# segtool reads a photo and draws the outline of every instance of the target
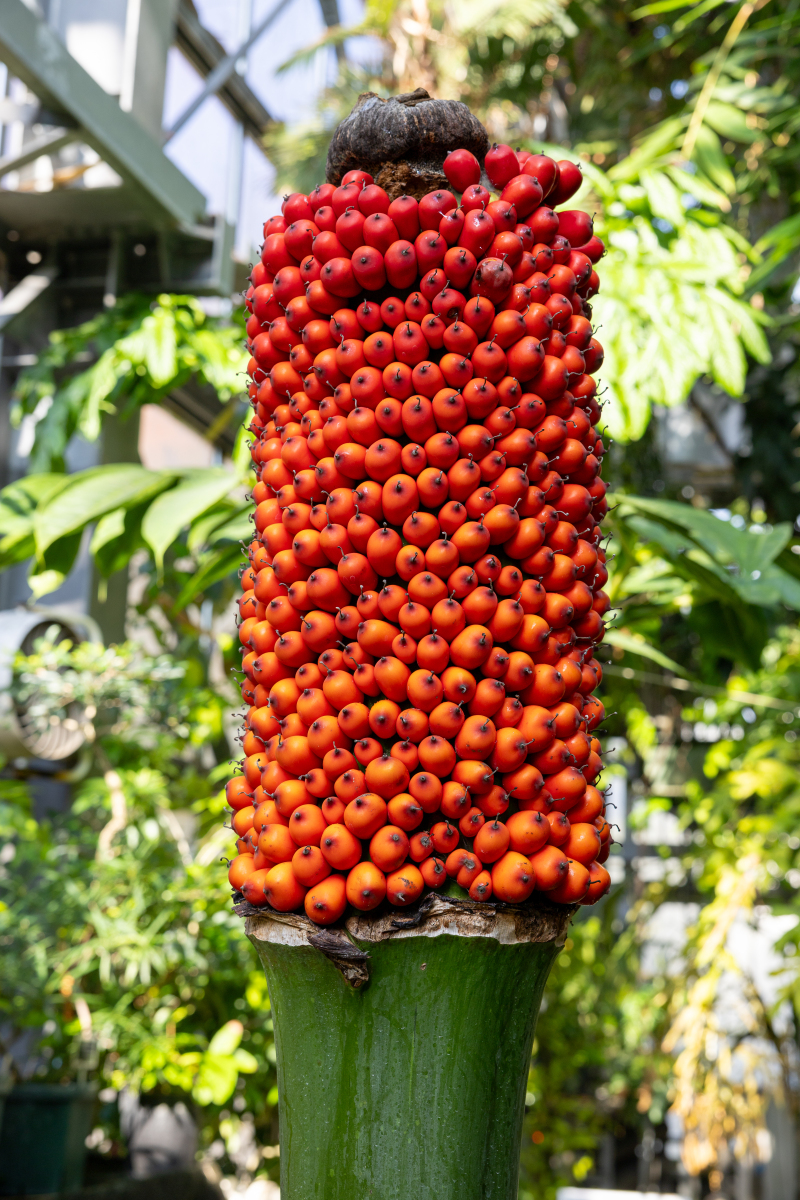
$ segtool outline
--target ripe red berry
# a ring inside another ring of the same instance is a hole
[[[391,202],[387,214],[394,223],[398,231],[399,238],[413,242],[420,231],[417,200],[411,196],[403,195]]]
[[[400,289],[411,288],[417,276],[417,260],[414,245],[408,241],[401,239],[393,243],[387,250],[384,257],[384,264],[388,281],[392,287]]]
[[[552,192],[548,197],[553,206],[564,203],[574,195],[580,187],[582,182],[581,166],[569,160],[559,160],[558,165],[558,178]]]
[[[443,165],[444,174],[452,186],[459,192],[463,192],[471,185],[479,182],[481,170],[480,165],[475,156],[465,149],[458,149],[448,154]]]
[[[520,219],[526,219],[542,201],[542,189],[536,180],[526,174],[518,174],[509,181],[503,189],[501,200],[513,205]]]
[[[538,180],[545,198],[549,196],[555,185],[558,174],[558,168],[556,162],[547,155],[530,155],[521,166],[522,173],[529,175]]]
[[[418,214],[421,230],[438,229],[441,218],[444,214],[457,206],[456,199],[450,191],[438,190],[427,194],[419,202]]]
[[[508,145],[495,143],[485,157],[485,169],[493,185],[498,188],[503,188],[512,178],[520,173],[520,165],[514,150]]]

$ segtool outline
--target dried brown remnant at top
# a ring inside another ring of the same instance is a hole
[[[385,100],[371,92],[362,94],[349,116],[337,127],[329,147],[326,175],[328,182],[338,185],[349,170],[359,169],[369,172],[393,199],[402,194],[410,194],[418,198],[432,190],[449,187],[441,167],[448,152],[458,148],[468,149],[482,163],[489,146],[487,131],[464,103],[433,98],[421,87],[412,92]]]

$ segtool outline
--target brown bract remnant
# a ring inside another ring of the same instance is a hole
[[[404,194],[420,197],[432,190],[450,187],[441,167],[448,153],[455,148],[466,148],[482,162],[490,146],[486,130],[464,103],[432,98],[422,87],[412,92],[385,100],[371,92],[362,94],[353,110],[337,128],[330,143],[326,173],[328,182],[338,185],[349,170],[358,169],[368,171],[392,199]]]

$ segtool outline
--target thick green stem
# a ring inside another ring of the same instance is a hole
[[[273,1012],[278,1069],[282,1200],[516,1200],[522,1119],[532,1042],[544,984],[558,951],[555,941],[506,944],[496,938],[410,933],[362,945],[369,952],[369,985],[354,991],[327,957],[308,945],[287,945],[261,939],[256,929],[250,934],[265,968]]]

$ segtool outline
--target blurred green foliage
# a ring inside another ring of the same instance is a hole
[[[190,664],[171,656],[149,657],[129,644],[112,648],[45,641],[15,664],[15,698],[30,705],[34,721],[81,712],[87,741],[79,759],[70,810],[34,818],[30,792],[23,780],[0,779],[0,841],[14,853],[6,854],[0,880],[0,936],[4,965],[0,994],[0,1015],[5,1053],[28,1031],[45,1034],[32,1051],[35,1079],[51,1081],[74,1078],[81,1039],[97,1043],[100,1082],[119,1091],[126,1087],[164,1097],[190,1097],[200,1124],[204,1149],[218,1136],[219,1112],[237,1096],[255,1117],[264,1142],[271,1142],[274,1054],[267,989],[230,905],[230,891],[220,859],[231,848],[231,832],[222,826],[228,763],[209,760],[210,746],[222,740],[232,697],[203,684]]]

